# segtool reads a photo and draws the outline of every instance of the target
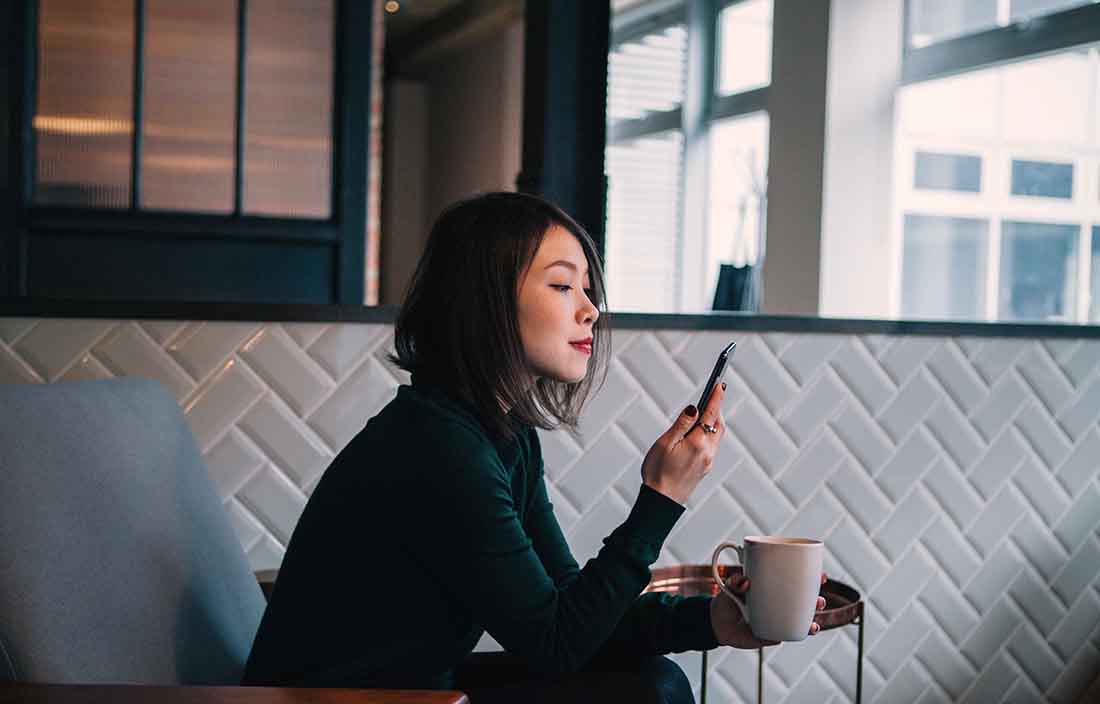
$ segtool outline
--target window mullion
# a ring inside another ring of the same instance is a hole
[[[632,140],[644,136],[679,128],[683,125],[682,109],[678,107],[671,110],[657,113],[650,113],[641,118],[630,120],[620,120],[613,123],[608,127],[607,143],[612,144]]]
[[[141,172],[143,125],[144,68],[145,48],[145,25],[146,5],[145,0],[135,0],[134,13],[134,49],[132,102],[133,108],[131,162],[131,187],[130,210],[140,209],[141,199]]]
[[[245,115],[246,59],[247,37],[247,0],[238,0],[236,69],[237,73],[237,82],[235,112],[234,193],[234,205],[233,216],[239,218],[243,211]]]
[[[702,287],[705,281],[706,235],[709,164],[707,142],[707,122],[713,101],[717,11],[715,0],[687,0],[688,54],[683,114],[684,156],[682,176],[680,245],[677,249],[679,258],[677,265],[677,309],[681,311],[698,308],[705,303]]]

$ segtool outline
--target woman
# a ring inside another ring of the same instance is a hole
[[[573,425],[595,379],[604,376],[609,340],[597,309],[604,299],[603,277],[592,241],[580,226],[558,208],[536,197],[514,193],[491,193],[454,204],[436,221],[395,325],[395,362],[413,377],[332,462],[315,489],[295,529],[246,668],[245,684],[464,689],[475,702],[617,696],[657,701],[692,701],[684,673],[662,654],[725,644],[748,649],[760,646],[728,599],[640,593],[650,579],[649,569],[690,494],[709,469],[724,431],[720,409],[725,387],[717,388],[701,415],[690,405],[654,444],[643,461],[638,497],[626,520],[607,537],[599,554],[579,570],[548,501],[537,429]],[[474,667],[466,658],[486,630],[509,652],[508,668]]]

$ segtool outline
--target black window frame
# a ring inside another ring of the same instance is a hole
[[[661,8],[633,19],[627,18],[621,26],[612,28],[611,49],[644,35],[679,24],[685,24],[688,34],[688,63],[684,99],[681,106],[664,111],[653,112],[643,117],[609,123],[607,143],[611,144],[674,129],[686,129],[689,122],[698,121],[708,124],[713,121],[767,111],[767,102],[770,85],[723,96],[717,92],[718,19],[722,10],[748,0],[683,0],[668,8]],[[691,46],[693,41],[697,43],[697,49]]]
[[[331,279],[314,285],[330,292],[326,299],[307,301],[315,303],[363,304],[365,292],[369,123],[372,45],[373,3],[350,0],[334,0],[332,140],[330,211],[328,219],[277,217],[242,213],[243,182],[244,92],[248,0],[238,0],[238,26],[234,213],[222,214],[140,209],[143,59],[145,0],[135,0],[134,112],[130,207],[126,210],[34,204],[33,199],[36,160],[33,118],[36,107],[39,0],[19,0],[7,6],[0,17],[8,20],[9,50],[6,77],[6,122],[8,186],[0,202],[0,217],[6,226],[0,232],[0,296],[28,297],[28,244],[31,238],[64,233],[132,239],[249,242],[270,245],[309,245],[326,249],[332,258]],[[272,282],[270,302],[278,302],[278,282]],[[191,300],[182,297],[168,299],[174,302]],[[234,299],[225,302],[258,302]]]
[[[1100,4],[1089,4],[1040,16],[1036,18],[1016,21],[1007,25],[936,42],[922,47],[910,46],[910,10],[913,0],[905,0],[902,27],[902,67],[901,86],[967,72],[1001,63],[1071,48],[1080,45],[1100,42]]]

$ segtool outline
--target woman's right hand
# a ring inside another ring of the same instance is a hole
[[[693,405],[689,405],[674,422],[671,428],[659,437],[647,453],[641,471],[643,484],[684,505],[695,488],[710,469],[725,430],[720,406],[725,394],[725,383],[716,386],[702,414],[700,425],[693,428],[697,419],[697,411]],[[707,433],[703,431],[702,424],[707,424],[716,428],[717,432]]]

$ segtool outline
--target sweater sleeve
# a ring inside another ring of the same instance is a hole
[[[491,446],[456,434],[456,442],[441,443],[435,447],[439,462],[419,488],[424,518],[407,545],[446,593],[459,602],[506,650],[524,659],[531,668],[555,673],[576,671],[600,649],[629,611],[649,579],[649,566],[656,560],[663,542],[684,508],[658,492],[643,488],[625,521],[606,538],[600,552],[575,574],[561,558],[569,553],[558,527],[556,536],[548,535],[545,512],[549,507],[543,486],[544,517],[533,531],[542,546],[557,542],[557,559],[547,569],[535,551],[534,542],[520,522],[511,491],[510,475]]]
[[[711,596],[685,597],[664,593],[646,593],[635,598],[606,641],[599,648],[596,657],[645,656],[714,648],[718,645],[711,624],[709,607]],[[559,587],[568,586],[580,573],[554,514],[552,505],[548,498],[540,462],[537,481],[528,513],[527,528],[535,548],[547,571]],[[669,504],[680,505],[643,485],[639,492],[652,493]]]

